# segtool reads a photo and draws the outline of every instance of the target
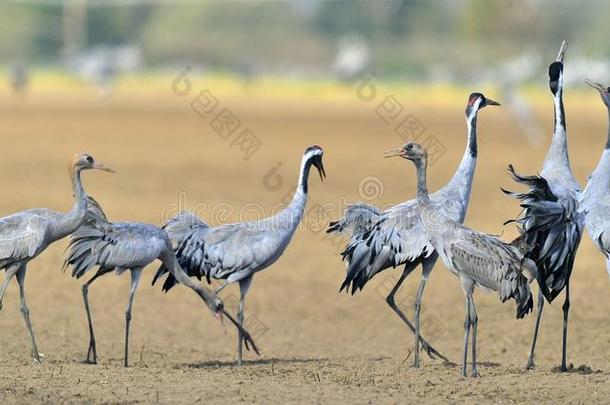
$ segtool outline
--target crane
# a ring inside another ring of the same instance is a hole
[[[450,361],[420,336],[419,325],[421,302],[427,280],[438,258],[437,254],[425,235],[415,199],[411,199],[382,212],[375,207],[364,203],[360,203],[349,206],[341,220],[330,223],[328,232],[338,232],[351,233],[351,239],[342,255],[348,264],[346,277],[339,290],[351,290],[352,294],[363,287],[373,276],[386,269],[404,265],[404,269],[398,281],[386,298],[388,304],[410,329],[415,335],[414,367],[419,367],[419,342],[429,356],[442,358],[446,362]],[[443,213],[456,221],[463,222],[467,211],[478,152],[477,141],[477,113],[487,105],[496,106],[501,104],[486,97],[477,91],[469,96],[465,111],[467,127],[467,142],[463,157],[453,177],[447,184],[432,195],[433,200],[441,202]],[[405,279],[420,263],[422,267],[422,275],[415,302],[415,327],[395,304],[394,297]]]
[[[81,181],[81,171],[95,169],[110,172],[114,171],[86,153],[81,153],[74,156],[69,167],[69,171],[73,189],[74,201],[73,209],[66,213],[62,213],[49,209],[43,208],[31,209],[19,212],[0,219],[0,269],[5,269],[5,278],[0,290],[0,308],[9,283],[16,276],[20,292],[20,309],[30,336],[34,360],[40,362],[41,355],[38,350],[30,319],[30,313],[26,303],[24,282],[28,263],[46,249],[50,244],[67,236],[78,228],[85,217],[87,204],[87,197]]]
[[[524,255],[529,251],[521,236],[509,244],[494,236],[472,230],[445,215],[441,204],[431,198],[428,192],[426,180],[427,154],[426,150],[418,144],[410,143],[403,147],[388,152],[386,157],[398,156],[413,161],[417,170],[417,203],[426,236],[448,269],[459,277],[466,301],[466,311],[462,375],[467,378],[467,362],[469,335],[472,329],[472,377],[478,377],[476,358],[476,348],[478,319],[473,298],[474,288],[479,287],[485,290],[497,291],[502,302],[512,298],[517,302],[516,318],[521,319],[533,308],[533,301],[529,285],[536,277],[537,271],[535,263]]]
[[[566,121],[563,100],[563,63],[566,47],[564,40],[556,59],[549,67],[549,86],[553,96],[554,108],[554,131],[550,147],[545,158],[540,176],[524,176],[517,173],[512,165],[509,165],[509,172],[514,180],[529,187],[529,191],[525,193],[515,193],[505,190],[504,192],[520,200],[523,211],[516,221],[523,226],[525,243],[534,248],[527,255],[534,260],[538,268],[537,282],[539,286],[538,311],[532,345],[526,368],[531,369],[535,367],[535,350],[545,299],[550,303],[565,289],[565,300],[563,306],[563,326],[561,371],[567,371],[567,346],[568,320],[570,305],[570,290],[569,286],[575,258],[585,224],[585,216],[579,209],[579,202],[581,198],[581,189],[572,171],[568,155]]]
[[[306,148],[301,161],[299,181],[291,203],[284,209],[275,215],[261,220],[223,225],[216,227],[210,227],[195,215],[189,212],[180,213],[169,221],[164,227],[171,240],[180,264],[186,271],[189,276],[194,276],[200,279],[205,276],[209,283],[211,278],[225,280],[215,292],[219,292],[231,283],[238,283],[240,288],[240,298],[237,319],[239,325],[243,325],[245,297],[251,285],[254,274],[272,265],[282,254],[290,242],[303,215],[307,200],[309,171],[313,165],[318,170],[321,181],[326,175],[322,161],[323,149],[317,145]],[[163,284],[163,291],[169,291],[176,282],[170,273]],[[238,339],[238,365],[243,365],[242,344],[243,337],[240,332]],[[155,276],[153,283],[167,272],[166,266],[162,265]]]
[[[592,173],[583,194],[580,210],[586,215],[586,227],[591,238],[606,258],[607,270],[610,277],[610,219],[608,215],[610,207],[610,126],[609,128],[605,146],[596,168]],[[610,122],[610,86],[606,86],[599,83],[592,82],[587,80],[586,83],[598,91],[604,104],[607,108]]]
[[[95,267],[99,269],[81,288],[89,327],[90,341],[86,362],[97,364],[96,344],[88,298],[88,290],[92,283],[101,276],[114,271],[118,275],[130,270],[131,280],[128,304],[125,314],[126,323],[125,332],[124,367],[128,366],[130,320],[132,319],[132,309],[136,290],[144,267],[156,260],[160,260],[177,280],[197,293],[212,312],[222,319],[223,314],[237,325],[231,316],[225,310],[222,301],[215,294],[191,280],[180,267],[174,253],[168,236],[162,229],[150,224],[127,222],[112,223],[108,221],[99,203],[92,197],[88,197],[88,206],[85,222],[72,234],[68,253],[63,267],[73,267],[72,276],[78,279]],[[258,350],[248,333],[238,326],[239,331],[245,335],[247,350],[251,344],[257,354]]]

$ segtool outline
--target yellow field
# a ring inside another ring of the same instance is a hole
[[[0,215],[32,207],[68,210],[72,203],[66,164],[75,152],[86,151],[116,169],[118,174],[85,173],[85,189],[100,201],[110,219],[158,223],[179,208],[197,209],[207,222],[235,221],[256,202],[258,212],[270,212],[295,184],[304,147],[318,143],[325,149],[326,183],[311,175],[309,207],[332,207],[322,221],[308,215],[305,229],[298,231],[282,259],[256,277],[246,303],[246,315],[263,355],[248,354],[245,367],[234,368],[236,338],[231,326],[224,331],[195,295],[181,287],[164,296],[159,286],[149,287],[156,267],[152,266],[146,271],[136,298],[131,337],[131,368],[122,368],[125,306],[127,302],[128,276],[107,275],[92,287],[89,294],[97,333],[99,366],[84,365],[88,340],[79,282],[60,270],[66,241],[58,242],[30,264],[25,288],[40,350],[47,355],[42,365],[34,364],[19,308],[16,282],[8,291],[0,317],[0,402],[236,402],[241,400],[263,402],[405,402],[413,400],[487,402],[527,401],[588,403],[608,400],[610,393],[610,304],[604,260],[587,237],[583,238],[572,283],[572,305],[568,357],[577,370],[562,375],[551,370],[560,363],[562,298],[545,310],[535,372],[523,372],[532,334],[534,317],[516,322],[513,302],[502,305],[496,295],[478,292],[480,380],[463,380],[457,367],[447,367],[424,356],[421,370],[411,369],[412,335],[389,310],[383,297],[400,270],[386,270],[354,297],[337,293],[345,272],[333,240],[326,239],[323,229],[329,220],[338,218],[343,203],[364,200],[380,205],[399,202],[414,196],[415,182],[413,165],[399,159],[383,160],[383,151],[403,142],[375,112],[380,100],[393,92],[405,107],[401,117],[412,114],[426,127],[422,140],[433,134],[447,150],[429,171],[429,181],[435,189],[448,180],[462,155],[465,142],[463,107],[467,91],[439,102],[429,94],[417,97],[381,87],[374,102],[359,101],[353,89],[342,89],[339,96],[294,98],[256,97],[264,90],[211,90],[218,102],[214,114],[227,107],[239,121],[261,141],[261,148],[247,161],[232,137],[223,140],[210,126],[214,115],[201,118],[189,104],[206,83],[196,81],[190,96],[180,97],[172,93],[170,83],[128,96],[118,93],[106,99],[95,98],[91,91],[79,90],[58,97],[53,87],[22,99],[0,96],[0,131],[4,152],[0,165]],[[524,174],[538,171],[546,150],[529,147],[506,109],[489,107],[479,114],[479,160],[467,222],[470,227],[511,238],[515,231],[501,224],[518,213],[517,204],[503,195],[498,187],[513,187],[505,170],[510,161]],[[458,280],[439,264],[428,283],[422,313],[425,334],[442,353],[459,363],[463,333],[464,303]],[[597,162],[606,138],[607,117],[596,93],[589,92],[566,97],[572,165],[582,183]],[[549,135],[553,121],[550,97],[540,99],[536,112]],[[409,313],[419,276],[415,275],[405,283],[398,302]],[[220,295],[231,308],[239,291],[231,286]],[[276,167],[282,180],[271,184],[268,175]]]

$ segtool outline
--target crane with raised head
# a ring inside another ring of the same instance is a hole
[[[354,204],[348,207],[342,219],[331,223],[327,232],[342,232],[350,234],[351,238],[342,256],[347,262],[347,273],[340,290],[350,290],[352,294],[361,289],[377,274],[386,269],[404,265],[403,271],[396,284],[386,298],[387,303],[415,335],[414,367],[419,367],[420,361],[419,357],[420,345],[433,358],[438,357],[449,363],[448,359],[430,345],[420,334],[420,310],[424,289],[429,276],[438,258],[437,254],[425,235],[424,229],[419,216],[416,199],[412,199],[380,212],[376,207],[363,203]],[[467,211],[478,152],[477,139],[477,113],[487,105],[496,106],[500,104],[476,91],[469,96],[465,111],[467,127],[467,141],[462,160],[451,180],[430,197],[434,200],[440,202],[444,214],[456,221],[463,222]],[[415,324],[414,326],[396,304],[394,297],[404,281],[421,263],[422,275],[415,302]]]
[[[568,154],[566,120],[563,99],[563,76],[566,45],[564,40],[556,59],[549,67],[549,86],[553,97],[554,109],[554,130],[552,140],[539,176],[524,176],[517,173],[511,164],[508,169],[515,181],[529,187],[529,191],[525,193],[504,192],[520,200],[523,211],[516,221],[522,225],[525,243],[533,248],[527,255],[536,263],[538,270],[537,282],[539,286],[538,309],[532,345],[526,368],[531,369],[535,367],[535,349],[545,300],[550,303],[565,289],[565,300],[563,306],[563,327],[561,371],[567,371],[567,343],[570,302],[570,280],[577,251],[585,224],[585,216],[580,210],[581,189],[572,171]]]

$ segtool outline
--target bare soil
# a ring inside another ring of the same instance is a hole
[[[0,403],[97,402],[318,403],[497,402],[589,403],[610,401],[610,285],[602,256],[585,235],[573,274],[568,356],[574,367],[568,374],[553,371],[560,361],[563,296],[545,310],[535,371],[524,371],[535,319],[514,320],[514,303],[501,304],[497,295],[478,292],[475,297],[479,318],[480,379],[463,379],[458,366],[446,366],[423,355],[421,369],[412,369],[412,335],[385,304],[385,296],[401,270],[386,270],[355,296],[337,293],[345,271],[339,255],[341,241],[326,239],[324,231],[327,221],[338,217],[345,201],[367,201],[380,205],[399,202],[414,196],[414,170],[407,161],[383,159],[383,151],[403,142],[375,112],[375,103],[278,103],[228,99],[221,101],[263,144],[249,160],[242,159],[242,151],[210,129],[212,117],[202,118],[191,110],[187,101],[169,94],[157,98],[63,99],[62,103],[31,97],[22,102],[0,97],[0,136],[4,147],[0,167],[0,213],[4,215],[33,206],[69,210],[72,195],[65,165],[74,152],[87,151],[118,170],[118,174],[85,173],[85,188],[100,201],[111,219],[158,223],[181,208],[195,209],[212,224],[252,217],[256,212],[243,210],[256,202],[258,212],[269,213],[290,191],[296,181],[302,150],[311,143],[324,146],[327,181],[322,184],[316,176],[310,177],[310,207],[331,207],[322,219],[310,214],[280,261],[256,277],[246,303],[247,322],[262,350],[260,357],[248,352],[246,366],[235,367],[236,332],[229,326],[224,330],[192,292],[178,287],[166,295],[149,285],[156,267],[147,268],[137,295],[132,323],[130,368],[123,368],[124,313],[128,294],[128,276],[106,275],[89,290],[98,343],[99,365],[83,365],[89,340],[79,281],[60,271],[66,240],[56,243],[29,265],[26,289],[32,320],[45,361],[34,364],[20,312],[17,283],[10,286],[0,316]],[[538,171],[547,145],[535,149],[527,144],[507,110],[489,107],[479,115],[479,160],[467,225],[511,239],[515,231],[501,224],[519,213],[516,203],[503,195],[498,188],[512,186],[505,169],[510,161],[525,174]],[[464,302],[458,280],[438,263],[426,290],[422,313],[424,335],[444,354],[459,364],[463,334]],[[406,109],[426,127],[423,139],[433,134],[446,151],[430,169],[429,180],[435,188],[447,181],[461,158],[466,138],[462,106],[413,105],[402,99]],[[582,182],[596,163],[605,142],[606,115],[601,105],[588,111],[567,101],[572,164]],[[420,274],[415,272],[403,287],[398,301],[409,317]],[[536,109],[547,133],[552,130],[551,102]],[[221,294],[233,312],[239,289],[231,286]]]

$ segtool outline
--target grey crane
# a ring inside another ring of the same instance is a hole
[[[82,294],[87,317],[90,337],[89,347],[86,362],[97,364],[96,344],[88,298],[88,290],[92,283],[101,276],[114,271],[118,276],[129,269],[131,277],[128,305],[125,314],[126,325],[125,330],[124,367],[128,366],[130,324],[134,299],[142,271],[145,267],[156,260],[160,260],[177,280],[197,293],[212,312],[222,320],[223,313],[234,323],[245,337],[246,349],[251,344],[257,354],[258,350],[250,336],[226,311],[221,300],[212,292],[190,279],[179,265],[168,236],[162,229],[150,224],[128,222],[112,223],[108,221],[100,205],[92,197],[88,197],[88,206],[85,221],[72,235],[68,253],[63,267],[73,267],[72,276],[78,279],[94,268],[98,268],[97,272],[82,286]]]
[[[33,358],[40,363],[40,357],[30,319],[29,310],[26,304],[24,285],[27,266],[28,262],[35,258],[52,243],[65,237],[73,232],[79,227],[85,216],[87,203],[86,194],[81,182],[81,171],[91,169],[95,169],[112,172],[111,169],[98,162],[89,154],[83,153],[74,156],[69,169],[72,182],[74,197],[74,206],[68,213],[62,213],[44,208],[25,210],[0,219],[0,269],[5,269],[5,277],[4,282],[0,288],[0,309],[8,286],[13,277],[16,276],[20,292],[21,311],[31,339]]]
[[[346,277],[339,290],[351,290],[352,295],[359,290],[378,273],[386,269],[404,265],[404,269],[398,281],[387,297],[386,302],[406,324],[415,335],[415,349],[414,366],[419,368],[419,342],[431,358],[438,357],[448,362],[447,358],[441,354],[420,336],[419,322],[421,302],[426,282],[438,257],[426,236],[419,216],[416,199],[411,199],[382,212],[367,204],[360,203],[349,206],[341,220],[331,223],[327,232],[343,232],[351,234],[351,239],[342,255],[348,264]],[[488,105],[496,106],[500,104],[476,92],[469,96],[465,111],[467,126],[467,143],[462,160],[453,177],[447,184],[432,195],[432,199],[442,203],[443,213],[456,221],[463,223],[468,206],[477,157],[477,115],[479,110]],[[420,263],[422,267],[422,275],[415,303],[415,327],[395,303],[394,297],[405,279]]]
[[[466,311],[462,374],[467,377],[467,358],[470,329],[472,329],[472,376],[477,378],[476,347],[478,319],[473,298],[474,286],[498,292],[502,303],[512,298],[517,302],[516,318],[521,319],[533,308],[533,301],[529,285],[536,277],[537,271],[535,263],[526,257],[527,249],[521,236],[509,244],[494,236],[472,230],[445,215],[442,204],[432,199],[428,192],[426,180],[427,152],[419,144],[409,143],[403,147],[387,152],[387,157],[397,156],[413,161],[417,170],[417,202],[421,220],[426,236],[447,268],[460,278],[460,282],[466,299]]]
[[[186,271],[189,276],[194,276],[201,279],[204,275],[209,283],[211,278],[226,280],[216,289],[217,293],[232,283],[239,282],[240,298],[237,319],[239,325],[243,325],[245,297],[250,287],[254,274],[270,266],[281,256],[288,245],[303,215],[308,195],[308,178],[311,166],[317,167],[321,180],[326,176],[322,161],[323,151],[320,146],[314,145],[306,149],[302,158],[299,181],[291,203],[282,211],[271,217],[256,221],[228,224],[212,228],[190,212],[182,212],[170,220],[164,227],[172,242],[180,264]],[[163,284],[163,291],[169,291],[176,282],[170,273]],[[240,332],[238,339],[238,365],[243,364],[242,347],[243,336]],[[161,265],[152,283],[167,272],[167,268]]]
[[[610,211],[610,126],[609,128],[605,147],[595,169],[592,173],[583,194],[580,209],[586,216],[586,227],[591,238],[606,258],[607,270],[610,277],[610,218],[608,214]],[[610,86],[606,86],[599,83],[587,81],[588,84],[599,92],[602,100],[607,109],[610,123]]]
[[[537,281],[539,286],[538,311],[532,345],[526,368],[531,369],[535,367],[535,350],[545,299],[550,303],[565,289],[565,300],[563,306],[563,330],[561,371],[567,371],[567,346],[568,320],[570,305],[570,280],[577,251],[585,224],[585,216],[579,209],[581,189],[573,174],[568,156],[566,123],[563,99],[563,63],[566,45],[564,40],[555,62],[549,66],[549,86],[553,96],[554,106],[554,131],[550,147],[545,158],[540,176],[524,176],[517,174],[513,166],[509,164],[509,170],[514,180],[529,187],[529,191],[525,193],[514,193],[504,190],[504,192],[520,200],[523,211],[516,221],[523,226],[525,243],[534,248],[527,255],[534,260],[538,268],[538,276]]]

